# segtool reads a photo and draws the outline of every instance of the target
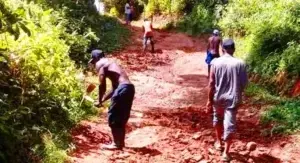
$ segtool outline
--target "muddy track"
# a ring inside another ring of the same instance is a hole
[[[84,163],[128,162],[135,163],[162,162],[160,163],[176,162],[180,163],[187,162],[220,162],[220,153],[213,149],[214,135],[212,127],[211,116],[204,113],[204,107],[206,103],[207,93],[207,79],[206,66],[204,61],[205,55],[206,38],[193,38],[183,34],[166,32],[156,32],[155,36],[156,48],[156,54],[149,53],[141,54],[142,34],[141,28],[137,27],[132,27],[133,35],[131,39],[132,43],[123,50],[112,55],[130,73],[130,78],[136,87],[136,94],[131,117],[128,123],[126,141],[127,148],[122,151],[108,151],[99,149],[101,144],[110,142],[110,131],[107,125],[106,116],[105,112],[97,121],[89,122],[84,120],[72,133],[76,150],[71,155],[73,162]],[[237,140],[233,145],[232,151],[233,160],[230,162],[296,162],[299,157],[299,146],[295,142],[300,138],[277,136],[269,137],[260,133],[265,128],[259,125],[258,121],[260,112],[262,107],[258,105],[246,104],[240,108],[238,116],[238,127]],[[246,149],[246,144],[253,140],[257,145],[257,149],[251,152]]]

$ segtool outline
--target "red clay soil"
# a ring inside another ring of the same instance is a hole
[[[159,32],[155,32],[156,53],[152,55],[151,53],[142,54],[142,30],[138,27],[132,27],[133,35],[131,39],[132,43],[123,50],[113,55],[128,72],[132,81],[136,87],[136,93],[133,107],[131,117],[128,123],[126,141],[126,148],[122,151],[110,151],[101,149],[100,146],[111,142],[110,134],[110,130],[107,125],[106,114],[102,114],[97,121],[90,122],[86,121],[82,122],[72,133],[76,150],[70,154],[73,162],[78,163],[111,163],[115,162],[136,163],[165,163],[174,162],[178,163],[191,162],[196,162],[203,163],[210,162],[215,163],[220,162],[220,153],[213,148],[214,138],[215,137],[212,126],[212,117],[204,112],[207,96],[207,77],[205,59],[206,38],[193,38],[181,33]],[[259,105],[251,105],[246,103],[239,109],[238,118],[238,127],[236,139],[231,150],[233,160],[230,162],[263,162],[267,163],[278,162],[299,162],[300,156],[299,136],[272,136],[264,132],[264,127],[259,125],[259,114],[263,108]],[[258,147],[253,151],[248,151],[246,145],[250,142],[255,142]]]

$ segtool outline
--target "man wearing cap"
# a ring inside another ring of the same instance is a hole
[[[216,133],[217,140],[214,145],[217,150],[221,150],[222,140],[222,128],[224,128],[223,139],[225,143],[225,147],[224,151],[222,155],[222,160],[227,162],[230,158],[229,155],[229,151],[233,136],[236,129],[236,116],[239,104],[241,103],[242,97],[242,93],[248,81],[245,63],[241,60],[233,57],[235,50],[235,42],[231,39],[225,39],[223,45],[223,54],[220,58],[214,59],[211,63],[211,69],[209,81],[209,93],[207,105],[207,112],[213,113],[213,123]]]
[[[92,50],[92,58],[88,63],[95,66],[97,74],[98,74],[100,83],[99,88],[99,95],[97,100],[94,105],[98,107],[103,105],[102,103],[111,98],[111,105],[109,106],[108,117],[108,122],[112,132],[113,140],[112,144],[103,146],[104,149],[122,149],[125,145],[124,141],[125,137],[125,127],[127,122],[129,118],[133,100],[134,99],[135,89],[134,85],[130,82],[129,78],[123,69],[117,64],[113,61],[107,58],[105,58],[104,53],[100,50]],[[106,78],[110,79],[112,84],[112,90],[105,94],[106,90]]]
[[[216,28],[213,32],[213,35],[209,38],[208,42],[207,51],[207,55],[206,62],[208,65],[208,79],[209,77],[211,65],[211,61],[215,58],[221,57],[220,56],[219,50],[219,46],[220,46],[222,41],[219,35],[219,32]]]

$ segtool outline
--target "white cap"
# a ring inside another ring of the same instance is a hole
[[[219,35],[219,30],[215,29],[213,32],[214,33],[212,34]]]

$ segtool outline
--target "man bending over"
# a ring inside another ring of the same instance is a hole
[[[111,98],[111,104],[109,107],[108,115],[108,119],[109,125],[111,129],[113,137],[113,141],[112,144],[103,146],[104,149],[122,149],[125,145],[124,141],[125,137],[125,127],[128,120],[130,116],[130,113],[134,97],[135,91],[135,87],[130,81],[127,75],[123,69],[117,64],[113,61],[107,58],[105,58],[104,53],[100,50],[92,50],[92,58],[89,62],[89,64],[94,65],[96,69],[97,74],[99,77],[100,86],[99,84],[99,94],[98,99],[95,103],[96,107],[102,106],[102,103]],[[112,85],[112,89],[105,94],[106,90],[106,78],[110,79]]]

